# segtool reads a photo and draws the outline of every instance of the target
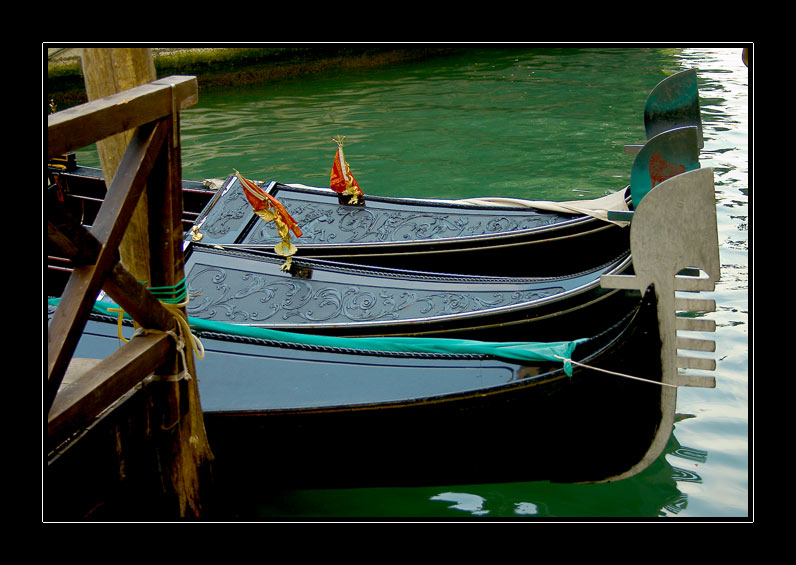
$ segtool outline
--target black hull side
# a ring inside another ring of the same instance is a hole
[[[661,387],[579,367],[570,379],[557,370],[542,378],[459,396],[446,396],[382,405],[257,412],[205,412],[206,429],[221,472],[250,475],[274,487],[330,488],[345,487],[431,485],[548,480],[560,482],[601,482],[623,474],[644,458],[661,420]],[[654,378],[660,374],[660,349],[654,310],[644,309],[632,328],[590,361],[601,368]]]
[[[59,188],[67,203],[68,208],[72,214],[79,218],[83,218],[85,224],[91,225],[107,192],[107,186],[104,179],[102,169],[79,166],[69,171],[51,171],[52,178]],[[201,181],[182,180],[183,212],[182,220],[184,230],[189,230],[201,212],[216,194],[216,190],[208,187]]]
[[[298,245],[298,257],[325,259],[354,264],[361,263],[379,267],[436,272],[443,272],[491,276],[560,276],[607,262],[629,248],[629,230],[595,220],[590,225],[531,237],[500,238],[491,241],[438,243],[410,243],[398,248],[389,249],[353,246],[344,250]]]

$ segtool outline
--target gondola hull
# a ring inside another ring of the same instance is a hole
[[[189,316],[210,321],[289,331],[353,336],[374,335],[434,335],[460,333],[480,339],[500,339],[499,334],[511,331],[512,326],[522,324],[524,333],[534,340],[549,340],[556,333],[570,334],[571,328],[595,319],[595,311],[617,293],[600,287],[600,277],[605,274],[618,274],[631,269],[629,252],[600,267],[566,276],[537,278],[486,277],[396,270],[294,258],[290,271],[283,270],[284,258],[271,254],[241,250],[216,249],[212,246],[193,244],[188,249],[185,270],[187,292],[191,298],[186,309]]]
[[[512,342],[386,337],[346,338],[310,333],[296,333],[189,318],[192,330],[205,346],[195,366],[205,426],[220,469],[239,477],[248,473],[268,487],[326,487],[526,481],[598,482],[624,479],[645,469],[662,454],[673,428],[677,386],[715,387],[713,377],[680,373],[679,368],[713,370],[712,360],[681,355],[685,350],[712,351],[712,341],[679,337],[677,330],[712,331],[711,324],[687,314],[716,309],[710,300],[675,298],[675,292],[713,291],[720,272],[712,169],[698,169],[665,181],[648,194],[637,211],[630,231],[634,257],[633,275],[602,274],[600,283],[626,299],[626,306],[608,309],[611,316],[591,315],[569,324],[565,344],[531,343],[551,340],[529,337],[535,324],[527,321],[512,325]],[[116,319],[109,316],[87,324],[74,356],[104,359],[119,347]],[[598,329],[587,330],[586,319],[596,320]],[[172,376],[177,381],[193,376],[184,371]],[[698,274],[683,273],[684,264],[695,270]]]
[[[197,369],[206,429],[220,472],[233,472],[238,477],[249,474],[270,487],[345,487],[450,484],[541,480],[585,482],[612,480],[642,460],[661,421],[663,395],[658,384],[631,380],[575,365],[571,377],[564,373],[561,362],[523,363],[480,355],[447,355],[380,353],[280,344],[254,339],[232,339],[227,335],[198,332],[207,353]],[[653,293],[648,293],[642,305],[621,322],[577,348],[572,358],[594,367],[660,379],[660,344]],[[101,357],[116,348],[116,327],[110,320],[90,322],[78,349],[78,356]]]
[[[553,212],[518,207],[482,206],[445,201],[369,196],[365,207],[340,205],[336,194],[330,190],[273,183],[270,188],[302,226],[303,236],[294,240],[298,250],[297,256],[400,269],[500,276],[558,276],[602,264],[629,248],[628,229],[587,215]],[[189,239],[197,236],[191,229],[196,225],[204,244],[272,250],[279,238],[274,225],[260,221],[253,213],[233,175],[216,189],[197,181],[183,180],[183,227]],[[71,171],[54,172],[58,200],[65,200],[68,209],[86,225],[91,225],[107,190],[100,168],[78,167]],[[48,294],[56,296],[68,277],[72,264],[49,251]]]
[[[293,241],[297,248],[297,257],[316,258],[401,269],[486,275],[523,276],[557,276],[596,266],[615,257],[629,246],[627,228],[586,215],[539,210],[530,208],[475,205],[446,201],[369,196],[364,207],[340,204],[336,193],[328,189],[292,186],[274,182],[263,186],[280,201],[301,226],[303,235]],[[265,249],[272,249],[281,239],[274,224],[263,222],[252,212],[237,178],[231,175],[224,183],[215,197],[197,219],[196,225],[205,244]]]
[[[481,366],[465,363],[470,371],[501,372],[508,383],[456,393],[439,392],[391,402],[270,410],[227,410],[211,404],[212,395],[204,391],[205,419],[211,445],[217,444],[220,466],[226,457],[246,464],[233,467],[253,470],[256,476],[283,486],[319,487],[452,484],[544,480],[568,482],[599,482],[620,476],[643,459],[661,420],[661,392],[658,385],[633,381],[580,368],[569,378],[559,369],[548,369],[481,361]],[[656,335],[634,326],[595,361],[602,367],[655,376],[660,353]],[[463,379],[467,369],[425,359],[424,365],[397,378],[399,382],[409,378],[433,381],[437,372],[456,371],[456,379]],[[357,370],[360,380],[376,379],[387,367],[362,361]]]

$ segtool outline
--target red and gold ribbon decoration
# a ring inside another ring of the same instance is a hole
[[[244,177],[236,170],[235,172],[238,179],[244,189],[244,193],[255,212],[268,211],[275,215],[298,237],[302,237],[302,232],[296,221],[279,201],[254,183]]]
[[[337,136],[334,140],[338,146],[335,156],[331,172],[330,185],[332,189],[339,194],[349,197],[349,204],[357,204],[360,197],[365,195],[352,174],[343,152],[343,141],[346,136]]]
[[[282,270],[289,270],[292,258],[298,248],[290,242],[290,230],[298,237],[302,237],[302,232],[296,221],[279,201],[253,182],[247,179],[235,170],[236,176],[248,201],[257,215],[266,222],[273,221],[282,240],[274,249],[276,253],[287,258],[286,263],[282,266]]]

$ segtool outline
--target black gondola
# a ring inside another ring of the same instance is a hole
[[[626,470],[642,458],[656,431],[661,411],[659,385],[629,381],[576,366],[568,376],[561,361],[522,362],[487,354],[473,354],[371,351],[359,349],[356,340],[340,341],[349,347],[281,343],[208,331],[196,331],[206,351],[197,369],[208,438],[220,468],[234,468],[240,475],[255,471],[267,484],[320,487],[481,482],[545,479],[568,481],[599,481]],[[659,342],[653,292],[640,308],[614,327],[575,348],[579,362],[610,370],[660,376]],[[102,358],[118,347],[116,320],[96,318],[87,324],[77,355]],[[609,427],[616,450],[600,442]],[[535,430],[531,438],[522,430]]]
[[[698,362],[678,356],[677,349],[707,349],[703,340],[681,340],[676,329],[695,329],[692,318],[675,318],[675,310],[684,310],[673,291],[711,289],[718,278],[718,251],[712,169],[702,169],[676,176],[655,188],[638,209],[630,231],[636,273],[603,276],[604,285],[638,293],[631,308],[622,311],[618,321],[603,321],[601,329],[589,332],[573,323],[566,343],[533,344],[409,338],[345,338],[287,333],[190,319],[206,353],[198,365],[199,387],[208,435],[220,468],[255,475],[265,483],[286,486],[357,486],[548,480],[572,482],[610,481],[633,475],[648,466],[663,450],[672,431],[677,385],[714,386],[712,378],[679,374],[677,366],[700,366]],[[116,347],[116,324],[110,318],[89,323],[75,355],[102,358]],[[700,276],[682,273],[685,268],[699,269]]]

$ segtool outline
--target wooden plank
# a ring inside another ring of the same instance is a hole
[[[182,280],[184,263],[182,211],[183,210],[181,168],[179,137],[168,136],[167,147],[153,171],[148,188],[148,216],[150,220],[150,271],[152,276],[153,286],[173,286]],[[178,116],[174,116],[173,122],[169,125],[172,131],[179,128]]]
[[[157,85],[169,86],[173,91],[173,96],[176,113],[188,107],[195,105],[198,101],[198,84],[195,76],[177,75],[173,75],[168,77],[164,77],[151,83]]]
[[[88,47],[82,49],[81,56],[86,93],[90,102],[155,81],[157,77],[151,49],[134,47]],[[121,260],[127,269],[140,280],[150,280],[148,265],[149,261],[148,255],[140,251],[148,249],[148,242],[146,210],[146,193],[143,192],[132,215],[119,248],[119,253]],[[97,141],[96,146],[101,166],[108,183],[112,181],[124,155],[132,135],[132,130],[126,130]]]
[[[146,328],[164,331],[172,329],[175,325],[172,314],[168,312],[158,300],[120,263],[116,261],[102,287],[108,294],[125,311],[130,314],[137,323]],[[67,236],[53,227],[54,234],[48,229],[49,240],[59,246],[59,250],[79,266],[91,265],[96,262],[101,246],[91,233],[82,226],[78,226],[76,233],[85,232],[78,239],[87,243],[82,251],[77,249],[75,243]]]
[[[151,333],[136,336],[114,353],[105,359],[100,361],[73,382],[63,393],[58,395],[49,412],[48,419],[48,443],[50,448],[54,448],[73,434],[88,425],[104,410],[157,369],[162,363],[165,356],[175,354],[175,343],[172,337],[164,333]]]
[[[82,226],[77,224],[61,223],[48,217],[47,224],[47,237],[50,242],[56,245],[63,257],[69,259],[76,267],[94,263],[101,249],[101,244]]]
[[[96,264],[75,268],[63,293],[61,304],[53,316],[48,331],[48,363],[47,406],[51,405],[78,341],[99,289],[116,261],[117,248],[126,227],[130,212],[134,208],[152,168],[155,154],[160,150],[167,128],[157,127],[153,124],[138,128],[133,138],[94,223],[92,233],[103,245]]]
[[[196,78],[192,76],[173,76],[153,82],[52,114],[48,115],[47,157],[52,157],[82,148],[112,135],[135,128],[147,123],[162,119],[173,112],[196,104],[198,88]]]

